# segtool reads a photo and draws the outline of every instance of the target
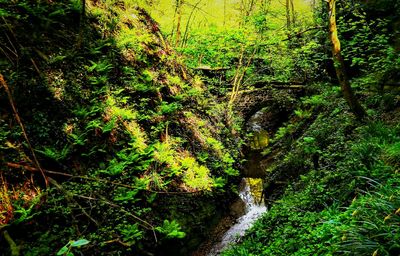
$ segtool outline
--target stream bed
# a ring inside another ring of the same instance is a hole
[[[262,179],[250,178],[243,178],[241,188],[239,195],[241,199],[244,203],[245,211],[244,215],[238,218],[235,224],[228,229],[224,234],[221,239],[221,241],[213,246],[207,255],[210,256],[214,256],[219,255],[221,251],[225,249],[231,244],[238,242],[238,241],[252,225],[266,210],[266,207],[262,198]]]
[[[200,246],[198,250],[193,253],[192,256],[213,256],[220,255],[222,251],[228,249],[231,244],[236,244],[243,237],[247,230],[251,228],[255,221],[260,218],[262,214],[266,212],[267,208],[262,197],[263,193],[263,181],[265,177],[265,166],[262,165],[263,155],[260,153],[269,145],[269,131],[262,129],[269,126],[267,121],[272,117],[268,109],[261,109],[252,116],[246,123],[247,131],[253,134],[248,143],[248,151],[246,155],[247,161],[243,169],[243,178],[239,188],[239,199],[232,203],[230,207],[231,212],[218,223],[208,239]],[[275,124],[272,121],[271,125]]]

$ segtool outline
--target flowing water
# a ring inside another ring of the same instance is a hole
[[[246,125],[248,131],[253,133],[253,138],[249,141],[249,145],[251,152],[247,158],[248,160],[243,175],[248,178],[243,178],[239,195],[243,203],[241,207],[244,207],[244,214],[235,221],[237,222],[233,225],[224,233],[219,242],[212,242],[213,246],[204,253],[198,255],[204,255],[213,256],[220,255],[220,253],[231,245],[237,243],[244,234],[263,213],[267,210],[262,199],[263,179],[262,179],[265,175],[264,168],[260,164],[262,157],[260,153],[262,150],[268,146],[269,138],[267,131],[263,130],[262,124],[263,116],[267,113],[263,110],[260,110],[249,119]]]
[[[208,254],[208,256],[214,256],[219,255],[222,250],[227,248],[229,245],[234,243],[238,241],[252,225],[266,210],[264,203],[261,197],[262,191],[262,179],[244,178],[242,188],[239,194],[240,198],[244,201],[245,205],[245,214],[238,219],[236,224],[235,224],[223,235],[222,239],[218,244],[214,245]]]

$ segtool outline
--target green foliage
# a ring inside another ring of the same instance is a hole
[[[184,238],[186,235],[184,232],[180,231],[181,229],[180,225],[174,220],[170,221],[168,220],[164,220],[163,225],[155,228],[155,230],[159,232],[164,235],[166,239],[180,238]]]
[[[208,92],[200,77],[194,78],[192,72],[182,65],[182,61],[158,30],[158,25],[130,0],[86,2],[85,15],[82,15],[82,0],[54,1],[22,1],[2,1],[0,16],[5,19],[0,28],[6,32],[0,38],[4,56],[0,57],[0,69],[10,87],[29,138],[43,168],[65,174],[66,180],[61,174],[52,177],[60,185],[47,190],[46,199],[33,206],[24,201],[13,204],[14,224],[22,230],[28,229],[33,232],[17,234],[15,240],[24,242],[23,255],[55,255],[60,247],[59,255],[86,254],[137,254],[157,252],[163,244],[154,245],[151,227],[166,217],[175,221],[167,221],[155,230],[167,239],[184,239],[194,247],[205,233],[204,222],[220,210],[213,207],[198,209],[198,205],[209,204],[222,194],[211,194],[214,189],[223,192],[230,183],[228,176],[238,174],[236,167],[238,137],[233,140],[225,121],[225,103],[217,104],[215,97]],[[6,95],[0,89],[0,165],[9,162],[31,165],[32,159],[9,107]],[[25,182],[25,172],[19,171],[5,174],[9,191],[32,186]],[[87,246],[81,254],[76,248],[82,240],[67,242],[82,233],[94,246]],[[198,218],[189,225],[177,225],[188,221],[189,213],[173,217],[183,210],[193,212]],[[34,172],[34,193],[43,184],[39,172]],[[181,199],[186,202],[192,192],[211,191],[197,194],[196,201],[182,204]],[[190,112],[195,120],[185,120],[184,112]],[[32,196],[19,193],[23,198]],[[179,200],[174,199],[175,194],[179,195]]]
[[[246,35],[244,30],[236,29],[224,30],[213,27],[207,31],[201,30],[192,31],[192,35],[189,39],[186,47],[179,50],[190,57],[188,64],[191,67],[196,67],[200,65],[208,65],[214,67],[222,67],[229,66],[232,58],[237,57],[240,53],[241,47],[246,41]]]
[[[396,142],[388,147],[385,151],[384,156],[385,161],[386,161],[391,165],[398,167],[399,167],[400,163],[400,142]]]
[[[138,224],[134,223],[136,224],[131,224],[119,225],[117,228],[120,232],[121,233],[123,242],[127,244],[129,246],[135,245],[138,241],[142,239],[144,234],[142,233],[144,232],[140,231]]]
[[[68,145],[67,145],[63,147],[61,151],[58,151],[57,149],[50,147],[45,147],[44,150],[35,150],[38,152],[42,154],[46,157],[52,159],[56,161],[60,161],[66,159],[66,158],[70,152],[70,149]]]
[[[316,144],[316,142],[315,138],[311,137],[305,137],[303,138],[304,146],[304,151],[306,154],[310,154],[321,153],[321,151]]]
[[[159,142],[154,145],[155,153],[154,151],[154,156],[157,161],[162,164],[165,163],[173,163],[174,161],[174,151],[169,143],[161,143]]]
[[[83,133],[79,135],[77,134],[72,133],[68,134],[68,135],[71,140],[71,142],[73,145],[84,146],[88,140],[86,137],[86,133]]]
[[[367,6],[360,3],[353,3],[345,2],[338,5],[341,11],[338,20],[339,25],[338,30],[344,36],[342,41],[344,58],[348,60],[353,68],[361,70],[363,77],[361,84],[366,82],[375,85],[386,83],[394,73],[398,72],[400,67],[398,61],[400,57],[398,51],[394,50],[391,41],[393,36],[390,31],[390,18],[384,16],[370,17],[371,13],[367,13]]]
[[[73,248],[79,248],[82,246],[86,245],[90,243],[91,242],[85,239],[80,239],[75,241],[70,241],[59,250],[56,254],[58,256],[64,255],[67,256],[73,256],[74,254],[72,251]]]
[[[182,107],[181,106],[181,105],[175,102],[169,104],[163,101],[160,107],[161,112],[163,115],[168,114],[166,115],[171,114],[175,112]]]
[[[194,189],[203,190],[211,190],[211,189],[213,185],[213,181],[211,177],[210,176],[210,171],[206,166],[195,163],[190,167],[183,173],[183,180],[187,186]]]
[[[294,113],[297,116],[302,119],[305,119],[310,118],[312,113],[306,110],[305,110],[297,109],[299,110],[295,110]]]
[[[116,100],[113,96],[109,96],[107,99],[106,103],[108,107],[106,111],[107,111],[108,114],[110,114],[111,118],[120,118],[123,120],[132,120],[136,119],[137,115],[137,114],[134,110],[127,108],[117,106],[119,105]],[[124,103],[123,99],[119,99],[119,101],[120,103]]]
[[[224,170],[224,171],[227,175],[232,176],[236,176],[240,175],[240,172],[237,170],[233,168],[230,167]]]
[[[80,13],[82,9],[82,2],[79,0],[70,0],[71,4],[71,8],[77,12],[78,13]]]
[[[318,95],[309,96],[311,97],[306,97],[302,99],[303,104],[313,106],[322,106],[327,104],[326,100],[322,94],[316,94]]]
[[[326,79],[330,56],[324,29],[303,31],[315,25],[307,15],[312,14],[299,8],[295,14],[297,22],[286,30],[282,5],[273,1],[255,1],[253,10],[235,9],[235,27],[229,20],[222,26],[216,24],[197,27],[187,21],[188,32],[177,44],[180,57],[163,36],[168,34],[142,10],[134,7],[137,3],[150,5],[154,1],[87,1],[85,18],[81,20],[82,1],[1,1],[2,25],[0,68],[9,82],[27,132],[43,166],[74,176],[69,179],[57,179],[62,190],[48,189],[48,197],[37,208],[22,202],[15,204],[13,224],[22,230],[29,229],[30,233],[17,232],[17,241],[23,241],[26,255],[71,255],[90,241],[83,239],[69,242],[57,252],[53,250],[80,233],[102,248],[91,246],[85,254],[152,254],[161,248],[153,245],[151,226],[168,217],[156,231],[168,239],[188,239],[181,243],[194,246],[205,233],[204,222],[219,214],[217,204],[230,197],[226,192],[234,190],[240,174],[238,162],[243,127],[223,101],[235,78],[243,76],[239,89],[252,88],[253,82],[305,82]],[[398,179],[395,173],[399,166],[399,133],[385,123],[374,122],[359,129],[340,102],[334,98],[341,90],[336,87],[319,94],[304,98],[294,113],[296,122],[288,121],[275,133],[270,152],[281,146],[295,149],[285,151],[276,165],[270,167],[270,173],[291,181],[284,195],[256,225],[241,247],[233,247],[230,255],[325,255],[350,252],[357,254],[396,254],[398,249]],[[356,3],[350,7],[346,1],[341,3],[339,30],[343,39],[343,52],[352,75],[368,75],[352,81],[361,88],[370,83],[378,84],[395,79],[400,63],[399,53],[391,43],[395,41],[387,18],[374,18]],[[4,97],[0,91],[0,162],[30,163],[26,148]],[[229,68],[225,73],[208,78],[205,85],[183,66],[182,61],[192,68],[204,65]],[[380,117],[382,109],[389,111],[396,108],[398,100],[393,94],[373,99],[380,108],[370,110],[372,119]],[[4,174],[21,188],[23,172],[9,174],[6,167]],[[319,168],[311,168],[310,157],[318,156]],[[217,191],[221,193],[196,193],[196,201],[185,192]],[[321,26],[327,17],[321,16],[316,24]],[[202,5],[192,11],[202,11]],[[213,94],[219,95],[219,104]]]
[[[7,138],[11,135],[11,131],[8,129],[7,125],[4,120],[0,120],[0,150],[5,150],[9,147],[6,146],[7,140]]]
[[[91,242],[85,239],[81,239],[79,240],[73,241],[70,243],[71,247],[79,247],[87,244]]]
[[[339,252],[356,252],[361,255],[377,253],[385,255],[396,255],[400,248],[399,242],[399,229],[398,225],[400,218],[398,214],[400,207],[400,195],[396,187],[397,179],[389,179],[385,185],[370,181],[376,188],[374,192],[370,192],[353,201],[351,205],[343,212],[336,216],[336,221],[333,226],[336,237],[340,237]]]
[[[311,154],[319,154],[320,169],[311,171],[305,170],[298,180],[287,187],[281,199],[275,202],[265,215],[252,228],[241,243],[224,252],[223,255],[329,255],[340,254],[371,255],[375,254],[392,255],[398,252],[399,217],[398,212],[400,205],[398,189],[397,159],[399,134],[394,126],[378,121],[372,121],[355,129],[353,123],[346,121],[347,117],[343,111],[339,111],[335,116],[319,116],[292,148],[277,168],[282,169],[287,173],[291,170],[290,166],[297,165],[298,159]],[[347,134],[351,126],[355,133]],[[302,172],[302,168],[297,168],[295,172]],[[335,125],[339,120],[341,125]]]
[[[107,59],[97,63],[90,60],[89,61],[91,64],[91,66],[88,66],[87,69],[90,72],[96,71],[98,73],[106,73],[110,72],[113,68],[112,64],[108,63]]]
[[[215,139],[216,138],[209,137],[205,139],[207,140],[206,141],[210,146],[211,148],[218,152],[221,152],[224,148],[221,142]]]
[[[278,131],[277,131],[272,139],[272,142],[277,141],[283,138],[291,135],[295,130],[296,126],[293,124],[288,124],[287,126],[283,126],[279,127]]]
[[[41,195],[40,195],[36,197],[31,201],[29,206],[23,205],[24,202],[22,200],[20,201],[16,201],[13,205],[14,209],[15,207],[14,214],[15,214],[13,223],[17,224],[25,222],[30,220],[36,216],[37,214],[34,210],[35,206],[37,206],[40,201]]]

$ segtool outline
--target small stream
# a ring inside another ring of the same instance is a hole
[[[253,135],[248,144],[249,151],[246,156],[247,161],[244,167],[243,174],[244,177],[241,182],[239,195],[240,199],[235,203],[232,206],[238,207],[236,211],[241,213],[235,216],[237,218],[236,221],[231,222],[230,226],[224,229],[224,219],[220,222],[224,233],[221,235],[217,232],[217,236],[212,237],[208,243],[206,241],[206,250],[200,250],[200,254],[194,254],[195,256],[202,255],[215,256],[220,255],[222,251],[227,249],[232,244],[236,244],[245,233],[262,214],[266,212],[267,209],[262,198],[263,184],[263,179],[265,176],[265,168],[261,164],[262,156],[261,152],[268,146],[269,140],[269,133],[262,128],[265,126],[264,118],[267,113],[267,110],[260,110],[253,115],[246,123],[247,131],[252,133]],[[220,229],[216,228],[217,231]]]
[[[262,191],[262,179],[244,178],[242,181],[241,191],[240,191],[239,195],[245,204],[245,214],[239,218],[238,218],[236,223],[224,234],[221,241],[215,245],[213,247],[208,254],[208,256],[214,256],[219,255],[222,250],[226,249],[229,245],[237,242],[260,216],[266,211],[266,208],[263,201],[261,197]]]

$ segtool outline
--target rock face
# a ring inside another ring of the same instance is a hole
[[[22,1],[0,5],[0,13],[6,22],[1,24],[0,44],[5,49],[0,56],[0,70],[12,93],[11,98],[17,109],[32,147],[27,147],[27,141],[14,117],[7,95],[0,89],[0,169],[6,170],[2,182],[8,196],[4,198],[7,223],[21,226],[8,232],[14,239],[25,244],[21,251],[36,255],[51,255],[69,241],[83,237],[91,242],[81,250],[87,255],[148,254],[162,255],[166,252],[184,256],[206,236],[209,228],[227,208],[222,207],[233,198],[226,184],[237,183],[237,177],[224,171],[233,169],[238,146],[230,136],[235,133],[225,121],[226,112],[207,91],[199,79],[190,74],[162,35],[158,25],[143,9],[132,6],[128,1],[119,1],[113,4],[87,0],[84,15],[78,1]],[[45,194],[40,169],[57,183]],[[25,217],[18,216],[18,208],[29,209]],[[223,132],[215,127],[228,127]],[[0,248],[8,248],[7,244],[1,243]],[[177,243],[181,248],[168,246]],[[29,234],[19,230],[32,230]],[[40,165],[35,162],[33,151]]]

